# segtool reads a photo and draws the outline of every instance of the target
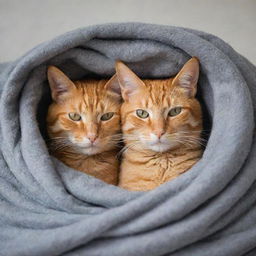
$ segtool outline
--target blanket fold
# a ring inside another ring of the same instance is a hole
[[[150,256],[167,255],[183,256],[190,255],[228,256],[253,255],[256,250],[256,154],[255,131],[256,91],[256,67],[235,51],[226,43],[215,36],[199,31],[177,27],[137,23],[122,23],[99,25],[78,29],[41,44],[14,62],[0,64],[0,196],[0,255],[8,256],[73,255],[135,256],[140,255]],[[200,61],[199,95],[204,103],[207,115],[203,117],[211,123],[211,131],[202,159],[187,172],[175,179],[149,192],[130,192],[103,182],[91,176],[73,170],[49,155],[45,142],[45,118],[50,99],[49,87],[47,81],[46,72],[48,65],[55,65],[61,69],[72,79],[79,79],[89,77],[110,77],[114,72],[115,60],[120,59],[135,71],[141,78],[160,78],[174,76],[191,56],[197,56]]]

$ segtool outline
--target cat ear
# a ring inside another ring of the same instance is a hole
[[[68,98],[72,92],[76,89],[76,87],[72,81],[60,70],[57,67],[53,66],[49,66],[47,71],[47,75],[49,83],[51,90],[52,99],[57,102],[60,102]]]
[[[134,95],[144,88],[145,86],[144,82],[129,68],[123,63],[121,61],[117,61],[116,64],[116,74],[120,85],[121,91],[122,96],[125,101],[128,101],[130,97]]]
[[[121,100],[121,89],[119,84],[118,79],[116,74],[115,73],[105,85],[105,89],[109,91],[109,92],[115,96],[118,96]]]
[[[185,64],[178,74],[175,77],[172,82],[172,83],[174,86],[178,86],[184,89],[188,97],[193,97],[196,95],[198,78],[199,78],[199,62],[197,58],[195,56],[185,63]]]

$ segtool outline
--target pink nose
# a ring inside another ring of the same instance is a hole
[[[94,143],[96,141],[97,137],[97,135],[95,134],[88,134],[87,137],[91,142],[92,143]]]
[[[165,132],[163,131],[158,131],[156,132],[155,133],[155,134],[158,138],[159,140]]]

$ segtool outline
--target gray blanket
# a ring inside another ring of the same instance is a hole
[[[15,62],[0,64],[1,99],[0,104],[0,139],[1,143],[0,158],[0,255],[7,256],[67,255],[142,256],[160,255],[191,256],[222,256],[256,255],[256,162],[255,123],[254,119],[256,104],[256,68],[227,44],[215,36],[194,30],[175,27],[134,23],[98,25],[75,30],[36,47]],[[73,79],[97,76],[108,77],[114,74],[114,63],[116,59],[122,60],[140,76],[150,78],[168,77],[174,75],[191,56],[196,56],[200,59],[201,67],[199,86],[199,95],[205,104],[205,120],[213,125],[203,157],[190,171],[150,192],[129,192],[114,186],[106,184],[88,175],[72,170],[53,157],[49,156],[45,142],[45,117],[49,101],[49,90],[46,78],[46,69],[48,65],[56,65]]]

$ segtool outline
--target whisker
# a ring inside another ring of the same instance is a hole
[[[133,143],[126,145],[119,151],[118,156],[120,156],[126,152],[130,149],[134,149],[135,146],[141,144],[138,142],[134,143]]]

